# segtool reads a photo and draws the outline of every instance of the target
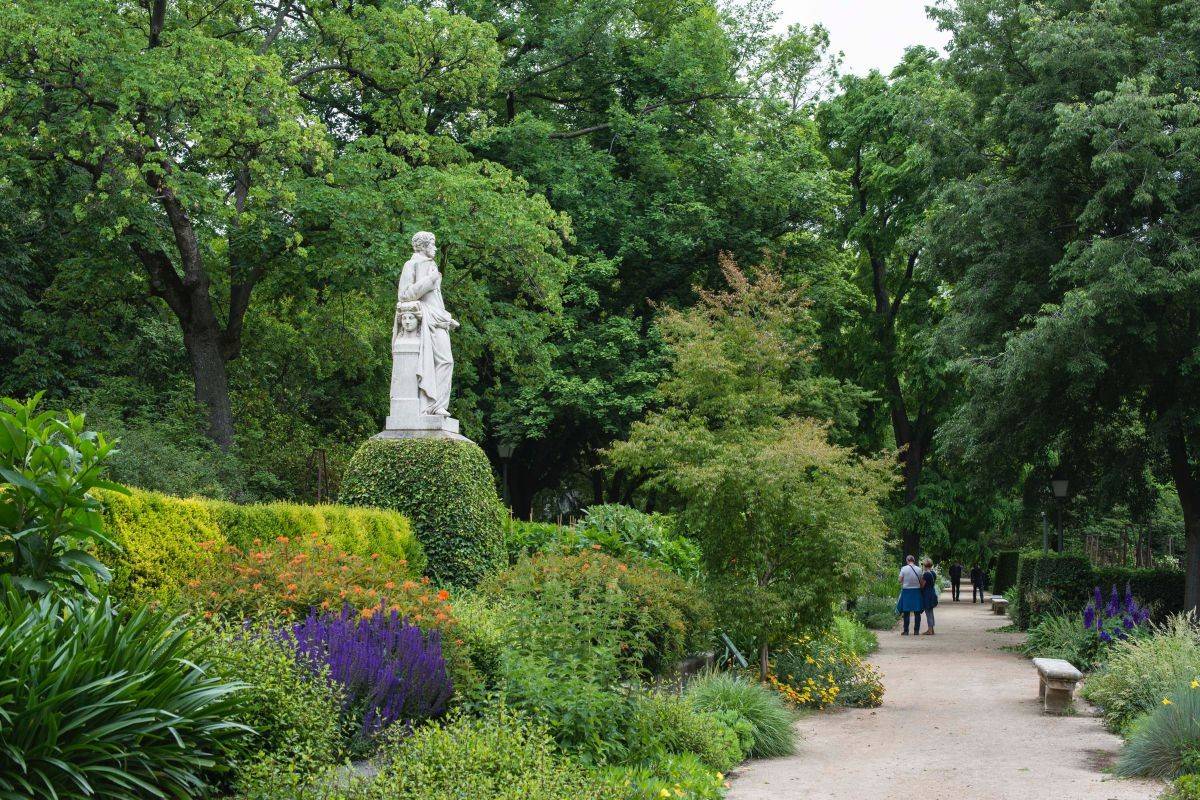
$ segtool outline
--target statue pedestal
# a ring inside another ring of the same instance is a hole
[[[467,440],[459,432],[459,422],[456,418],[422,414],[416,373],[420,342],[416,336],[405,338],[397,338],[393,344],[393,367],[390,394],[390,407],[383,431],[375,437],[388,439],[409,438],[443,438]]]

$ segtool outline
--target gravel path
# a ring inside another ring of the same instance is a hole
[[[1008,618],[993,616],[988,606],[951,602],[947,591],[937,609],[937,636],[903,637],[896,632],[879,632],[880,648],[870,659],[883,672],[886,694],[882,708],[825,712],[798,722],[803,739],[795,756],[749,763],[736,773],[730,800],[1149,800],[1162,790],[1158,783],[1115,779],[1103,771],[1114,759],[1121,741],[1107,732],[1078,698],[1076,716],[1048,717],[1040,714],[1036,671],[1026,658],[1001,648],[1020,642],[1021,634],[989,632],[1008,623]]]

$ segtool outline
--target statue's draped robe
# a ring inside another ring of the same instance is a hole
[[[449,331],[455,324],[450,314],[446,311],[441,292],[441,276],[434,262],[422,254],[415,254],[404,266],[399,283],[398,302],[419,302],[421,309],[421,322],[418,330],[420,341],[417,371],[422,413],[447,415],[452,385],[453,365]]]

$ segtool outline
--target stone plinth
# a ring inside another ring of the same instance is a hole
[[[416,371],[421,341],[415,336],[396,338],[393,343],[393,366],[390,395],[390,407],[384,430],[374,438],[436,438],[465,439],[459,432],[459,421],[453,417],[422,414]]]

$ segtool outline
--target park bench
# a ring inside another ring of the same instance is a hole
[[[1002,615],[1006,612],[1008,605],[1008,600],[1002,597],[994,596],[991,601],[992,607],[992,612],[997,615]]]
[[[1044,710],[1047,714],[1062,715],[1068,713],[1072,704],[1074,691],[1083,674],[1067,661],[1061,659],[1043,658],[1036,658],[1032,660],[1039,673],[1039,697],[1043,700]]]

